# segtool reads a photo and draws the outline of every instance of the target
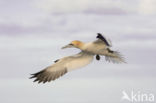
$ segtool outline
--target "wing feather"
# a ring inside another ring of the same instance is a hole
[[[39,83],[43,82],[44,83],[48,82],[53,81],[67,73],[67,72],[72,70],[86,65],[90,63],[94,55],[92,54],[90,54],[85,52],[81,52],[75,55],[65,57],[61,59],[51,66],[48,67],[43,70],[33,74],[32,75],[30,78],[30,79],[35,78],[34,82],[38,82]]]
[[[53,71],[51,70],[55,67],[51,66],[41,71],[34,74],[33,73],[31,78],[30,76],[30,79],[35,78],[34,82],[37,82],[38,80],[38,83],[44,82],[43,83],[49,82],[58,78],[62,76],[67,73],[67,69],[65,68],[62,69],[57,71]]]
[[[102,42],[105,43],[109,48],[111,45],[110,40],[107,40],[101,33],[97,33],[97,37],[95,37],[99,39],[95,42]]]
[[[124,57],[118,51],[111,51],[112,50],[109,51],[105,54],[105,60],[109,62],[113,62],[113,63],[126,63],[126,61],[125,61]],[[111,51],[111,52],[110,51]]]

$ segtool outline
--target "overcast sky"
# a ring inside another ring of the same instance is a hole
[[[75,102],[80,103],[93,102],[101,103],[105,102],[109,103],[120,102],[123,89],[129,91],[133,89],[147,92],[156,93],[155,85],[156,75],[156,53],[155,55],[156,49],[156,0],[0,0],[0,51],[1,49],[0,58],[1,65],[0,80],[2,84],[0,87],[0,102],[10,103],[14,102],[19,103],[35,103],[42,102],[65,103],[63,102],[71,103]],[[80,40],[87,42],[95,40],[96,34],[98,32],[102,33],[111,40],[113,45],[112,49],[120,51],[125,57],[128,64],[117,64],[107,63],[103,56],[100,62],[95,60],[89,65],[81,69],[68,73],[63,77],[57,80],[53,83],[50,83],[45,85],[33,83],[28,78],[31,73],[37,72],[49,65],[51,65],[55,60],[64,56],[75,54],[79,52],[79,50],[73,49],[61,50],[60,48],[73,40]]]

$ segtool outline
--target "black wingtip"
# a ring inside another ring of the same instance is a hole
[[[43,72],[45,72],[43,70],[41,71],[33,74],[29,74],[32,76],[28,78],[30,79],[37,78],[32,82],[34,82],[38,81],[39,83],[38,75],[42,73]]]
[[[109,53],[113,53],[115,52],[110,49],[108,47],[107,49]]]
[[[32,76],[30,77],[28,78],[30,79],[35,78],[34,74],[29,74]]]
[[[98,38],[102,37],[102,34],[101,33],[97,33],[96,39],[97,38]]]
[[[36,78],[33,76],[31,77],[29,77],[29,79]]]
[[[54,61],[56,63],[60,60],[58,59]]]
[[[104,36],[100,33],[97,33],[97,37],[96,38],[100,39],[105,42],[106,45],[109,46],[110,46],[108,42]]]

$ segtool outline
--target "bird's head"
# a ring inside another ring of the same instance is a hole
[[[63,47],[62,48],[62,49],[69,48],[75,48],[73,47],[77,48],[81,48],[83,44],[84,43],[78,40],[75,40],[73,41],[67,45]]]

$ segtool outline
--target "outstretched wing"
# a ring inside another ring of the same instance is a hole
[[[97,37],[95,37],[99,39],[94,42],[97,43],[105,43],[106,46],[111,47],[112,45],[111,46],[111,41],[106,39],[101,33],[97,33]]]
[[[88,64],[92,61],[94,55],[92,54],[90,54],[85,52],[81,52],[79,53],[78,54],[66,57],[63,58],[56,61],[55,60],[55,64],[54,64],[51,66],[50,66],[39,72],[32,74],[32,78],[31,76],[30,79],[35,78],[34,82],[37,82],[38,80],[38,83],[44,82],[42,83],[49,82],[58,78],[62,76],[68,72],[75,69],[82,67]]]
[[[126,63],[126,62],[124,58],[120,53],[121,52],[115,51],[113,51],[108,48],[106,51],[108,52],[105,52],[104,56],[105,54],[105,60],[109,62],[118,63]]]
[[[38,80],[38,83],[44,82],[42,83],[49,82],[58,78],[62,76],[66,73],[67,73],[67,69],[66,68],[58,69],[57,71],[57,68],[53,66],[50,66],[41,71],[36,73],[32,74],[32,78],[31,76],[30,79],[35,78],[34,82],[37,82]]]

